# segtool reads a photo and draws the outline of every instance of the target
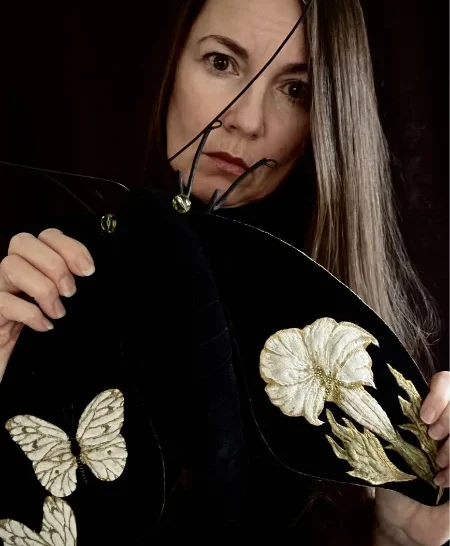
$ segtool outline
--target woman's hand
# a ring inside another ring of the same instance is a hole
[[[70,297],[77,291],[73,275],[84,276],[91,275],[95,269],[91,255],[85,246],[56,229],[46,229],[37,238],[28,233],[17,234],[11,239],[7,256],[0,262],[0,382],[24,324],[41,333],[53,329],[53,324],[46,318],[58,319],[66,315],[60,296]],[[20,294],[33,298],[36,303],[32,303],[20,297]]]
[[[423,505],[396,492],[388,490],[376,488],[376,510],[378,522],[378,534],[374,544],[378,546],[392,546],[396,545],[419,546],[440,546],[450,539],[450,508],[449,503],[436,507]],[[421,406],[421,419],[429,425],[428,433],[430,437],[436,440],[444,441],[438,452],[436,461],[441,470],[435,477],[436,484],[442,487],[449,488],[449,444],[450,422],[450,372],[445,371],[436,374],[432,379],[429,393]]]

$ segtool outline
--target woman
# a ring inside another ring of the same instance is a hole
[[[431,367],[427,343],[427,321],[415,316],[409,305],[409,295],[426,303],[426,298],[407,259],[395,221],[389,178],[388,154],[377,114],[369,54],[361,9],[356,0],[314,1],[309,8],[305,24],[301,24],[265,71],[233,106],[220,117],[221,127],[212,130],[200,157],[192,191],[200,202],[209,203],[215,190],[226,191],[237,177],[263,157],[276,160],[276,169],[260,168],[228,196],[225,214],[246,219],[247,223],[259,223],[293,241],[344,282],[382,316],[429,373]],[[220,113],[267,61],[299,19],[305,6],[297,0],[195,0],[187,2],[180,16],[150,131],[149,165],[160,175],[160,183],[166,187],[174,180],[173,170],[182,171],[185,181],[192,165],[197,142],[180,154],[176,153]],[[0,372],[2,376],[24,324],[41,333],[54,327],[44,315],[56,320],[66,314],[59,296],[71,297],[76,291],[74,275],[90,276],[95,266],[85,246],[50,228],[35,238],[27,233],[14,237],[0,269]],[[410,544],[428,545],[441,544],[448,539],[448,506],[429,508],[388,490],[377,489],[375,494],[378,523],[373,543],[381,545]],[[421,414],[432,438],[443,440],[448,437],[450,374],[444,372],[434,375]],[[438,485],[449,486],[449,442],[447,438],[436,460],[443,470],[436,477]],[[37,306],[18,297],[19,291],[34,297]],[[299,210],[307,219],[308,231],[297,218]],[[273,219],[277,206],[281,207],[284,218]],[[311,196],[309,181],[314,170],[315,187]],[[166,168],[168,156],[172,169]]]

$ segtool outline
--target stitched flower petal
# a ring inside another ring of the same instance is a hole
[[[311,358],[315,364],[321,366],[326,373],[328,373],[327,347],[330,337],[337,326],[337,322],[333,319],[326,317],[317,320],[313,323],[302,330],[303,338]]]
[[[358,349],[351,354],[337,374],[337,378],[345,384],[352,384],[359,383],[362,385],[367,385],[375,387],[373,373],[371,368],[372,362],[370,357],[366,350],[362,349]]]
[[[378,345],[377,341],[373,336],[363,329],[351,323],[343,322],[336,326],[331,336],[327,347],[328,365],[332,374],[345,383],[352,383],[359,382],[366,385],[374,386],[373,376],[371,368],[372,361],[365,349],[370,343]]]
[[[260,356],[260,372],[263,378],[267,382],[275,382],[281,385],[294,385],[300,382],[306,381],[312,374],[309,355],[306,346],[303,341],[301,331],[297,329],[288,329],[276,333],[267,340]]]
[[[289,386],[284,386],[274,383],[267,385],[265,390],[273,404],[281,409],[284,414],[293,417],[305,417],[309,423],[317,426],[324,423],[318,418],[324,407],[324,401],[325,389],[314,377],[310,377],[307,381]]]

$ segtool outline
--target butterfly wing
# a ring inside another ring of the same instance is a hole
[[[71,443],[63,430],[39,418],[28,415],[20,415],[7,420],[6,427],[13,440],[17,443],[32,462],[36,476],[42,485],[54,496],[63,497],[70,495],[76,489],[76,476],[77,462],[71,450]]]
[[[87,406],[80,419],[77,434],[77,438],[80,448],[82,462],[86,464],[97,478],[104,481],[114,481],[122,474],[128,455],[125,440],[120,433],[124,419],[124,396],[118,389],[111,389],[101,393]]]
[[[77,542],[77,531],[75,519],[73,512],[69,504],[59,498],[51,497],[47,497],[44,502],[43,515],[43,520],[42,529],[40,535],[46,542],[44,543],[52,546],[76,546]]]
[[[77,533],[74,515],[69,505],[61,499],[53,497],[47,497],[44,502],[43,511],[43,520],[41,533],[38,534],[32,531],[26,526],[14,520],[8,519],[4,520],[0,520],[0,537],[4,542],[4,546],[76,546],[77,540]]]
[[[28,546],[47,546],[51,545],[36,533],[32,531],[26,526],[14,520],[9,519],[0,520],[0,537],[3,541],[4,546],[15,546],[19,545]]]

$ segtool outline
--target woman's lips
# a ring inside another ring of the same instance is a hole
[[[237,177],[241,176],[248,168],[246,164],[242,159],[233,157],[228,154],[224,153],[205,153],[205,155],[211,159],[219,169],[233,175]]]

